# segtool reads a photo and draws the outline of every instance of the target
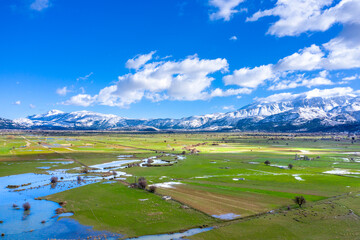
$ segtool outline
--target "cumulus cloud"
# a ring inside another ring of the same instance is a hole
[[[226,85],[238,85],[244,87],[255,88],[259,85],[263,83],[265,80],[270,79],[275,77],[274,70],[273,72],[273,67],[270,63],[269,65],[263,65],[258,67],[252,68],[242,68],[238,70],[236,70],[230,75],[224,76],[223,79]]]
[[[228,64],[226,59],[219,58],[215,59],[201,59],[196,55],[190,56],[182,60],[176,61],[150,61],[155,51],[148,54],[144,54],[148,57],[144,58],[140,55],[130,60],[130,66],[128,61],[126,67],[135,69],[135,73],[129,73],[118,77],[118,81],[114,84],[100,90],[99,93],[93,96],[86,94],[81,94],[74,96],[63,104],[71,105],[89,106],[95,104],[111,106],[126,107],[143,99],[148,99],[155,102],[166,100],[181,100],[185,101],[204,100],[216,97],[223,97],[244,94],[249,94],[253,90],[246,88],[240,88],[236,89],[232,88],[225,90],[218,88],[211,91],[211,85],[214,79],[209,75],[220,71],[223,72],[228,72]]]
[[[66,86],[62,88],[58,88],[56,91],[57,94],[61,96],[66,96],[68,92],[70,92],[70,90],[68,90],[68,88]]]
[[[348,24],[360,23],[360,1],[356,0],[342,0],[334,4],[334,0],[278,0],[274,8],[256,12],[252,17],[247,18],[247,21],[256,21],[260,18],[268,16],[276,16],[280,18],[268,29],[268,34],[275,35],[280,37],[287,36],[295,36],[305,32],[314,31],[326,31],[332,26],[337,23]]]
[[[79,94],[77,95],[72,97],[68,100],[62,103],[65,105],[73,105],[86,107],[91,105],[96,101],[96,97],[92,97],[91,95],[85,94]]]
[[[237,13],[243,11],[247,11],[244,8],[239,10],[236,9],[240,3],[241,3],[245,0],[209,0],[209,5],[217,9],[216,10],[216,11],[210,14],[210,19],[213,20],[217,20],[222,19],[225,21],[229,21],[233,15]]]
[[[16,101],[12,104],[19,105],[21,104],[21,101],[19,100]]]
[[[348,87],[336,87],[338,88],[326,89],[322,90],[318,89],[314,89],[306,92],[296,94],[290,93],[289,92],[285,93],[274,94],[264,98],[255,98],[256,101],[263,103],[279,102],[290,101],[295,99],[299,97],[304,97],[308,99],[319,97],[327,98],[344,96],[349,95],[358,96],[360,95],[359,91],[354,91],[352,88]]]
[[[351,26],[345,26],[345,31],[339,36],[333,39],[327,43],[323,44],[324,51],[328,52],[326,59],[324,59],[322,63],[324,68],[332,70],[340,69],[344,69],[359,68],[360,66],[360,25],[353,25]],[[347,33],[351,30],[351,34]]]
[[[36,0],[30,5],[30,9],[37,11],[42,11],[44,9],[48,8],[50,5],[49,0]]]
[[[311,45],[311,46],[300,50],[297,52],[280,60],[279,61],[275,67],[276,72],[277,71],[286,71],[303,70],[307,71],[321,68],[320,64],[323,59],[324,54],[320,47],[315,45]]]
[[[342,70],[360,68],[360,25],[352,25],[350,26],[344,26],[344,30],[339,36],[320,46],[314,44],[309,47],[301,49],[297,52],[285,57],[281,59],[275,64],[270,64],[252,68],[251,69],[246,67],[236,70],[230,75],[228,75],[223,78],[226,84],[233,84],[241,86],[255,88],[267,80],[271,81],[286,77],[288,74],[300,72],[308,72],[318,70],[325,70],[329,71],[334,70]],[[298,86],[322,85],[329,85],[331,82],[322,78],[318,78]],[[284,89],[285,85],[282,87],[273,87],[273,89]],[[299,83],[292,83],[291,85],[296,87]]]
[[[360,68],[360,0],[341,0],[337,1],[331,0],[277,0],[275,7],[257,12],[247,19],[247,21],[256,21],[263,17],[270,16],[275,16],[280,17],[270,27],[266,33],[280,37],[287,36],[295,36],[305,32],[325,31],[335,24],[343,24],[343,30],[338,36],[321,45],[311,45],[281,59],[276,63],[249,68],[245,67],[236,70],[230,75],[223,77],[226,84],[232,84],[255,88],[268,80],[278,82],[269,89],[284,89],[302,86],[310,87],[320,85],[328,85],[333,84],[330,80],[320,76],[312,79],[302,77],[301,79],[291,78],[289,75],[319,70],[340,70]],[[283,82],[278,80],[283,78]]]
[[[132,59],[129,59],[126,63],[126,67],[130,69],[136,69],[136,70],[143,66],[145,64],[150,60],[151,60],[156,51],[153,51],[147,54],[139,55],[138,55]]]

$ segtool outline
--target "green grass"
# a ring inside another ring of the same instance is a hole
[[[95,226],[95,229],[107,230],[123,234],[129,237],[154,234],[178,231],[216,222],[214,219],[204,214],[192,209],[184,209],[180,208],[181,204],[173,201],[168,201],[162,200],[160,196],[142,190],[129,188],[120,183],[108,184],[98,183],[70,190],[47,197],[47,199],[58,202],[67,200],[66,210],[74,212],[73,218],[77,220],[82,224]],[[141,201],[138,199],[149,199],[146,201]]]
[[[300,136],[294,137],[278,135],[231,133],[151,134],[86,133],[67,136],[55,132],[53,136],[31,135],[16,133],[9,135],[0,135],[0,176],[30,172],[41,173],[46,172],[36,167],[47,166],[41,162],[63,159],[74,160],[73,164],[56,166],[51,169],[70,169],[84,165],[89,166],[101,163],[116,161],[118,155],[134,155],[134,160],[162,154],[160,152],[181,154],[187,146],[195,147],[201,152],[197,155],[186,155],[186,160],[180,160],[172,166],[142,168],[136,167],[121,170],[134,176],[126,178],[128,182],[133,182],[135,177],[145,176],[150,184],[171,181],[180,181],[184,184],[174,189],[159,189],[159,193],[168,195],[197,209],[193,210],[179,209],[180,204],[174,201],[164,202],[159,196],[135,189],[129,189],[119,184],[95,184],[66,191],[48,198],[58,201],[69,201],[68,210],[75,212],[74,218],[87,225],[97,226],[95,228],[118,232],[131,236],[177,231],[205,224],[219,223],[216,219],[210,217],[206,214],[231,212],[247,216],[291,205],[295,196],[302,195],[307,199],[309,208],[313,207],[321,218],[305,218],[303,223],[294,220],[300,213],[298,209],[285,213],[271,215],[242,222],[227,222],[227,226],[203,234],[206,239],[262,239],[267,236],[271,239],[331,239],[352,239],[346,233],[348,228],[353,227],[353,220],[345,218],[344,222],[333,220],[334,215],[344,215],[343,209],[335,206],[337,212],[332,212],[326,208],[326,199],[347,193],[360,191],[360,175],[343,176],[324,174],[324,172],[337,168],[350,170],[355,172],[360,170],[360,163],[348,159],[360,160],[353,152],[360,152],[360,145],[356,141],[353,145],[349,137],[341,135],[336,136],[340,141],[331,136]],[[342,206],[350,207],[357,212],[356,197],[336,201]],[[290,163],[295,167],[291,170],[264,165],[267,159],[272,164],[286,166]],[[313,161],[294,161],[296,154],[309,156]],[[324,230],[317,230],[323,223],[335,227],[333,231],[326,225]],[[295,180],[294,174],[301,177],[304,181]],[[245,178],[245,181],[234,181],[233,178]],[[148,202],[139,202],[141,198],[149,198]],[[165,160],[174,160],[173,157],[161,157]],[[314,221],[313,227],[306,219]],[[249,164],[256,161],[260,164]],[[349,233],[357,234],[354,230]]]
[[[189,238],[194,240],[207,239],[207,240],[216,239],[241,239],[245,240],[279,239],[295,240],[308,239],[320,240],[335,239],[360,239],[360,231],[358,227],[360,219],[358,215],[360,209],[359,204],[360,198],[355,195],[348,196],[335,199],[327,200],[305,205],[304,209],[282,210],[272,214],[268,214],[263,216],[250,218],[245,220],[234,222],[229,225],[223,225],[218,228],[211,231],[195,235]]]

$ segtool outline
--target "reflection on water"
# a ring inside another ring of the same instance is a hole
[[[92,227],[86,226],[80,224],[76,221],[72,219],[63,218],[50,224],[46,223],[44,224],[45,226],[41,229],[35,229],[31,232],[29,231],[21,233],[14,235],[7,235],[0,239],[13,240],[24,239],[28,240],[43,239],[86,239],[90,238],[113,240],[118,239],[122,237],[122,235],[118,234],[111,233],[106,231],[96,231],[92,230]]]
[[[94,231],[91,227],[82,225],[72,219],[62,218],[74,215],[72,213],[64,213],[57,215],[55,210],[61,207],[58,203],[45,200],[35,200],[35,199],[85,185],[94,183],[104,179],[108,180],[120,176],[128,176],[125,172],[111,170],[113,174],[105,177],[88,174],[72,173],[67,173],[67,170],[58,169],[53,171],[47,171],[48,174],[38,174],[30,173],[0,177],[0,221],[4,221],[0,224],[0,232],[6,235],[0,239],[86,239],[90,237],[100,239],[113,240],[124,236],[104,231]],[[125,164],[136,162],[144,162],[149,159],[138,160],[128,159],[90,166],[93,168],[92,173],[100,173],[109,172],[109,169],[123,169]],[[175,239],[193,235],[202,232],[211,230],[213,228],[197,228],[181,233],[155,235],[136,238],[142,240],[158,239],[162,240]],[[152,156],[152,162],[158,164],[169,163]],[[30,210],[24,211],[23,204],[28,202],[31,206]],[[125,159],[133,156],[121,155],[118,159]],[[181,156],[177,156],[178,161],[185,158]],[[61,164],[70,164],[74,162],[68,161]],[[61,181],[50,181],[53,178]],[[105,184],[113,183],[115,181],[109,181]],[[45,170],[48,167],[38,167]],[[45,162],[53,164],[58,162]],[[165,156],[176,156],[167,154]]]

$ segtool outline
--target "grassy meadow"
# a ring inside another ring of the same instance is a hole
[[[31,133],[3,133],[0,137],[0,177],[30,172],[46,174],[48,170],[67,169],[71,172],[75,168],[116,161],[120,155],[132,155],[130,159],[142,159],[154,156],[170,161],[170,166],[146,167],[136,166],[119,170],[127,173],[124,180],[104,184],[105,181],[61,192],[45,198],[58,202],[67,201],[66,210],[75,213],[72,217],[82,224],[93,226],[99,230],[108,230],[130,237],[181,231],[201,226],[215,226],[213,230],[192,236],[192,239],[358,239],[360,234],[358,228],[360,209],[360,141],[346,135],[295,135],[240,133],[173,133],[165,134],[85,133],[57,132],[29,134]],[[141,177],[145,177],[149,185],[166,182],[181,182],[168,188],[158,187],[155,194],[144,190],[129,188],[129,184]],[[306,203],[301,209],[295,205],[293,199],[297,196],[304,196]],[[236,214],[236,219],[222,220],[213,216],[214,215]],[[174,160],[174,156],[164,156],[165,153],[185,156],[185,159]],[[161,196],[170,196],[172,200],[164,201]],[[69,164],[55,164],[60,161]]]

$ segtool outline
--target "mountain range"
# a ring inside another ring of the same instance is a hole
[[[86,111],[80,111],[68,113],[57,110],[52,110],[44,114],[34,115],[19,119],[13,120],[4,119],[0,118],[0,129],[35,129],[68,130],[138,130],[148,131],[171,130],[215,131],[224,130],[253,131],[309,132],[324,131],[358,131],[360,128],[360,97],[352,94],[340,96],[319,96],[297,95],[283,99],[258,99],[252,104],[243,107],[235,111],[224,113],[219,113],[188,117],[179,119],[173,119],[169,118],[161,119],[132,119],[110,114],[103,114]]]

